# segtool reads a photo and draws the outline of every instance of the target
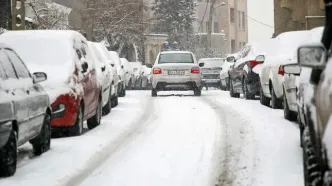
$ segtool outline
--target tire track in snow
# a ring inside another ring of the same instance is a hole
[[[248,141],[252,141],[254,139],[252,129],[247,120],[240,115],[234,108],[228,107],[217,101],[215,96],[204,97],[204,100],[214,108],[218,116],[219,116],[222,127],[223,140],[222,145],[222,153],[223,155],[221,163],[218,162],[217,165],[222,165],[219,168],[219,179],[215,185],[218,186],[251,185],[253,175],[248,174],[248,172],[253,172],[255,165],[255,158],[253,159],[255,153],[253,148],[248,143]],[[249,160],[247,162],[248,157],[247,157],[249,152]],[[247,153],[248,149],[247,145],[249,145],[249,151]],[[252,171],[248,171],[249,168]]]
[[[84,171],[78,173],[74,176],[73,176],[68,180],[66,180],[66,183],[59,181],[59,186],[78,186],[87,178],[106,160],[115,152],[127,143],[131,141],[132,140],[131,136],[134,136],[148,121],[154,117],[154,112],[153,114],[149,112],[150,110],[154,111],[154,103],[153,99],[149,98],[148,98],[147,102],[148,102],[145,107],[145,109],[142,115],[134,120],[132,124],[130,125],[131,127],[127,129],[124,133],[115,140],[110,141],[104,148],[95,153],[96,154],[92,157],[91,157],[90,161],[86,162],[86,166],[84,167]]]

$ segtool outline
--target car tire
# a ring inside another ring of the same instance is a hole
[[[93,129],[98,126],[99,126],[101,122],[102,112],[102,105],[101,96],[98,101],[98,104],[96,110],[96,114],[92,117],[87,120],[87,125],[89,130]]]
[[[282,100],[278,99],[276,96],[273,85],[271,87],[270,93],[271,91],[271,107],[274,109],[282,109]]]
[[[255,98],[255,94],[253,94],[249,93],[248,86],[248,81],[247,77],[244,77],[243,81],[242,82],[242,88],[244,96],[245,99],[248,100],[253,100]]]
[[[82,105],[80,105],[78,110],[76,122],[75,122],[74,126],[73,126],[69,129],[70,135],[71,136],[79,136],[83,133],[83,129],[84,115],[84,111],[82,103],[80,104]]]
[[[229,85],[230,83],[230,96],[234,98],[239,98],[240,97],[240,93],[235,93],[233,88],[232,81],[230,81]]]
[[[287,98],[284,90],[283,101],[284,106],[283,104],[283,106],[284,110],[283,108],[284,112],[284,118],[290,121],[297,121],[297,113],[293,111],[290,110],[288,105]]]
[[[103,116],[108,115],[111,111],[112,107],[111,103],[112,97],[111,95],[112,91],[111,86],[109,92],[109,97],[107,102],[105,106],[102,108],[102,112]]]
[[[120,87],[121,87],[119,94],[119,97],[124,97],[125,95],[125,86],[121,83]]]
[[[46,152],[50,149],[51,143],[51,117],[50,115],[46,113],[43,123],[42,127],[41,132],[36,138],[30,141],[33,147],[33,151],[34,155],[38,156],[45,152]]]
[[[228,78],[228,83],[226,79],[226,91],[230,91],[230,78]]]
[[[318,185],[322,185],[322,181],[323,181],[321,169],[318,158],[316,156],[316,150],[313,145],[311,139],[309,129],[308,127],[305,127],[302,138],[303,142],[302,141],[303,146],[302,151],[303,149],[303,166],[304,180],[305,186]]]
[[[1,156],[0,163],[0,177],[9,177],[14,175],[16,171],[17,163],[17,134],[12,127],[9,138],[7,142],[0,150],[0,158]]]
[[[115,108],[118,104],[118,96],[116,95],[112,98],[112,102],[111,100],[112,104],[111,102],[112,108]]]
[[[128,83],[128,85],[126,89],[129,90],[133,89],[132,88],[132,83],[131,78]]]
[[[152,97],[157,97],[157,90],[153,88],[152,87],[151,94]]]
[[[264,95],[264,93],[262,87],[260,87],[260,103],[265,106],[269,106],[270,104],[270,99]]]
[[[201,96],[201,89],[200,88],[196,88],[195,90],[194,88],[194,96]]]

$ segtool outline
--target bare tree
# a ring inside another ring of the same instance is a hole
[[[81,11],[83,23],[83,25],[89,26],[93,28],[94,36],[97,41],[101,41],[106,39],[110,45],[110,49],[120,51],[124,44],[129,44],[134,43],[140,51],[143,46],[145,22],[143,14],[143,11],[145,7],[142,1],[120,0],[85,0],[84,6],[86,7]]]
[[[70,9],[61,5],[54,3],[47,3],[37,0],[30,0],[26,2],[27,8],[30,11],[37,26],[37,29],[68,29],[70,28],[68,24],[68,18],[70,11]]]

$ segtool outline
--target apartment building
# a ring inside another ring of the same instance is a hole
[[[284,32],[289,31],[300,30],[311,29],[319,26],[323,26],[325,18],[324,17],[325,14],[324,9],[324,0],[274,0],[274,4],[275,12],[274,10],[275,28],[275,32],[274,37]]]
[[[248,42],[248,34],[247,11],[247,0],[217,0],[214,6],[213,16],[212,23],[212,43],[211,43],[213,50],[222,55],[236,52]],[[209,18],[210,10],[210,1],[206,0],[198,0],[197,15],[197,21],[195,25],[196,32],[200,35],[205,36],[208,31]],[[204,46],[203,41],[202,44],[198,47],[202,50]],[[205,41],[205,38],[201,36],[201,40]]]

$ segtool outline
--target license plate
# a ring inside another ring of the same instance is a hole
[[[185,73],[185,71],[183,70],[169,70],[168,73],[170,75],[184,75]]]

